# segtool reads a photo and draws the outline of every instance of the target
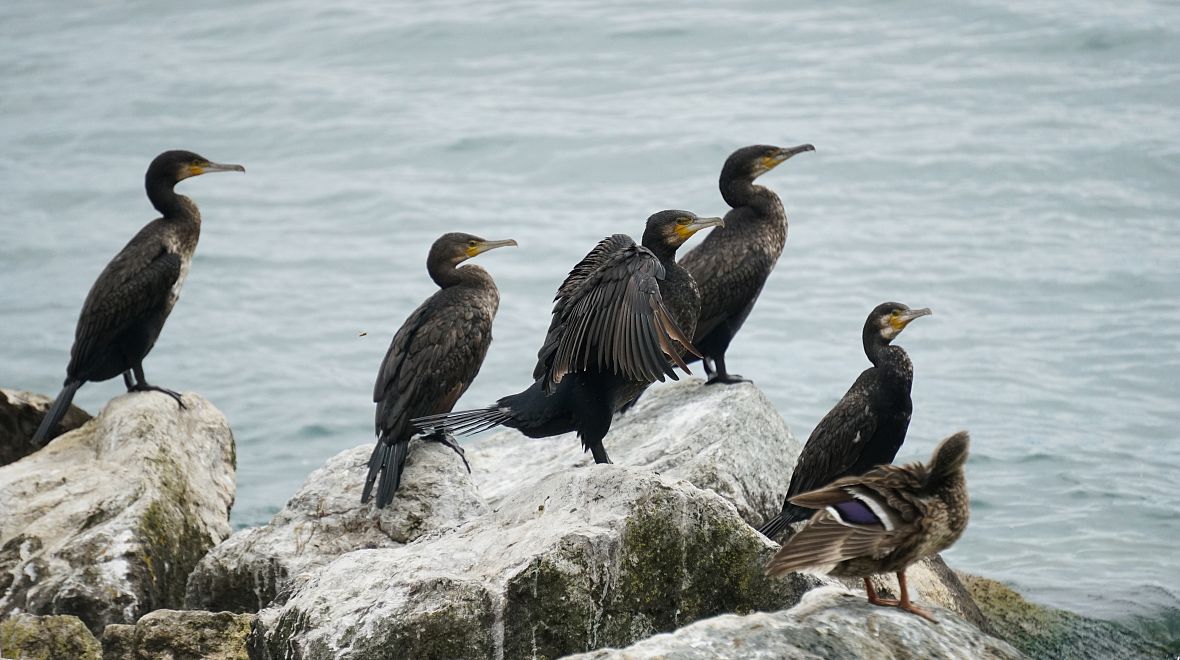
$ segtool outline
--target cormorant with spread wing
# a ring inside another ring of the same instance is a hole
[[[144,226],[108,264],[93,284],[80,313],[63,388],[46,414],[34,436],[33,443],[39,445],[51,438],[58,423],[67,410],[78,388],[87,381],[104,381],[122,374],[127,391],[159,391],[170,395],[183,407],[181,395],[171,390],[149,384],[145,379],[142,362],[154,345],[165,322],[177,300],[199,238],[201,222],[200,212],[192,200],[174,191],[174,186],[184,179],[211,172],[244,171],[243,166],[214,163],[192,152],[175,150],[162,153],[153,160],[146,173],[145,184],[148,199],[163,216]]]
[[[427,270],[431,278],[440,288],[412,312],[396,333],[381,366],[374,389],[373,400],[377,404],[375,422],[378,441],[371,457],[361,501],[366,503],[380,474],[376,505],[380,509],[389,503],[400,484],[410,441],[415,433],[410,421],[415,417],[449,412],[477,375],[491,342],[491,329],[499,302],[498,290],[490,274],[478,265],[458,267],[460,263],[483,252],[500,247],[518,245],[513,239],[490,241],[466,233],[447,233],[433,243],[427,261]],[[462,458],[464,450],[446,433],[436,433],[425,438],[451,446]]]
[[[696,231],[723,223],[722,218],[701,218],[687,211],[667,210],[649,216],[641,245],[621,233],[602,240],[572,270],[557,292],[550,326],[534,370],[534,382],[526,391],[503,398],[489,408],[416,419],[414,424],[423,431],[469,434],[503,424],[538,439],[577,430],[585,450],[591,451],[597,464],[611,462],[601,441],[609,429],[613,414],[656,380],[677,379],[674,366],[687,371],[683,354],[695,352],[690,341],[700,305],[700,295],[689,273],[675,262],[675,251]]]
[[[863,371],[841,400],[828,412],[811,433],[796,463],[781,513],[765,523],[758,531],[772,539],[792,523],[808,519],[815,511],[790,502],[793,496],[823,487],[839,478],[860,475],[879,465],[891,463],[905,439],[912,411],[911,391],[913,375],[912,364],[904,349],[890,344],[913,319],[932,314],[929,309],[912,309],[901,303],[888,302],[878,305],[868,316],[862,330],[863,349],[873,366]]]

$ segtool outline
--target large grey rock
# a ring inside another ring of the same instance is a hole
[[[15,390],[0,388],[0,466],[6,465],[40,449],[30,441],[54,399],[44,395]],[[77,406],[71,405],[57,427],[64,433],[80,426],[91,419],[90,415]]]
[[[949,611],[933,610],[940,623],[935,624],[897,609],[870,605],[863,597],[835,587],[823,587],[807,593],[799,604],[786,611],[745,615],[725,615],[694,623],[670,634],[657,635],[621,650],[609,649],[571,656],[570,660],[638,660],[646,659],[711,660],[716,658],[824,660],[830,658],[863,658],[877,660],[924,658],[1018,659],[1024,656],[1005,642],[987,635]]]
[[[218,612],[171,610],[157,610],[146,615],[133,625],[111,624],[104,630],[102,642],[103,660],[247,660],[246,639],[252,627],[254,615]]]
[[[380,511],[371,503],[361,505],[360,498],[372,445],[366,445],[343,451],[310,475],[299,491],[267,525],[238,532],[208,553],[189,576],[187,599],[188,608],[245,612],[257,612],[282,594],[290,576],[314,569],[351,550],[401,546],[433,530],[451,527],[488,511],[458,454],[437,443],[414,440],[400,486],[392,503]]]
[[[732,502],[745,520],[756,525],[780,509],[800,447],[769,399],[752,384],[706,387],[698,378],[652,387],[629,412],[616,416],[604,443],[615,464],[647,467],[663,475],[686,480],[700,488],[711,489]],[[574,434],[533,440],[514,430],[505,430],[470,443],[468,454],[480,493],[494,506],[510,494],[529,487],[543,477],[568,468],[594,464]]]
[[[1087,618],[1074,613],[1038,605],[1027,601],[1012,589],[996,581],[962,573],[963,581],[982,611],[990,620],[997,634],[1031,657],[1045,659],[1072,658],[1102,660],[1113,658],[1124,660],[1153,658],[1160,659],[1176,657],[1176,653],[1137,632],[1117,623]]]
[[[261,611],[251,642],[252,657],[317,659],[422,658],[550,658],[609,645],[623,645],[717,613],[781,608],[791,605],[818,580],[800,574],[781,581],[765,578],[762,566],[777,547],[752,530],[729,503],[713,493],[640,467],[602,464],[552,474],[502,497],[498,510],[468,521],[456,529],[432,533],[402,547],[351,552],[292,584],[292,595],[282,606]]]
[[[98,634],[109,623],[131,622],[152,609],[182,606],[187,575],[208,549],[229,535],[228,515],[235,494],[233,437],[223,415],[206,400],[192,393],[185,396],[187,408],[181,410],[173,399],[160,393],[135,393],[114,398],[98,416],[80,428],[58,437],[42,450],[0,469],[0,616],[11,613],[75,614]]]
[[[18,614],[0,621],[0,658],[27,660],[102,660],[102,650],[98,641],[81,620],[74,616],[64,615],[39,616],[30,614]]]

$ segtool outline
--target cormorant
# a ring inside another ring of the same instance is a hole
[[[759,145],[744,147],[731,154],[722,168],[719,182],[722,198],[733,208],[724,216],[725,226],[713,231],[696,247],[685,255],[680,262],[691,274],[701,291],[702,302],[693,342],[703,356],[703,362],[709,384],[744,382],[741,376],[728,373],[725,361],[727,348],[749,314],[783,249],[787,234],[787,220],[780,198],[768,188],[754,184],[755,179],[797,154],[815,150],[811,144],[787,148]]]
[[[767,565],[767,573],[772,576],[808,569],[840,577],[863,577],[869,602],[875,605],[894,606],[936,622],[928,612],[909,601],[905,572],[909,565],[950,547],[962,534],[968,524],[969,506],[964,470],[969,448],[969,435],[962,431],[943,440],[935,449],[929,464],[916,463],[902,466],[882,465],[863,475],[846,477],[817,490],[792,497],[792,502],[816,513],[804,527],[787,541]],[[896,572],[901,600],[879,598],[869,576],[885,572]]]
[[[108,264],[92,286],[80,313],[64,385],[34,436],[33,443],[39,445],[51,437],[51,433],[68,408],[78,388],[85,382],[107,380],[122,373],[127,391],[159,391],[170,395],[184,408],[181,395],[171,390],[148,384],[144,375],[142,361],[152,348],[168,316],[177,300],[199,238],[201,219],[198,208],[192,200],[174,191],[174,186],[184,179],[212,172],[245,171],[241,165],[218,164],[189,151],[175,150],[162,153],[151,162],[144,177],[148,199],[162,216],[145,225]]]
[[[690,340],[700,304],[700,295],[688,272],[675,262],[675,252],[695,231],[723,224],[722,218],[701,218],[688,211],[668,210],[649,216],[640,247],[627,235],[617,234],[604,239],[575,266],[556,294],[551,324],[534,368],[534,383],[523,392],[502,398],[489,408],[416,419],[414,423],[420,429],[470,434],[504,424],[537,439],[577,430],[584,449],[591,451],[597,463],[611,463],[602,441],[610,427],[613,414],[656,380],[677,379],[674,365],[688,372],[681,354],[693,351]]]
[[[491,241],[465,233],[446,233],[433,243],[427,261],[427,270],[431,278],[440,288],[413,311],[396,333],[382,362],[374,389],[373,399],[376,404],[375,426],[378,442],[372,454],[361,500],[367,503],[379,474],[381,478],[375,506],[382,508],[390,502],[400,483],[410,441],[415,432],[409,421],[414,417],[449,412],[477,375],[490,345],[492,324],[499,305],[499,293],[491,275],[479,265],[457,266],[462,262],[483,252],[500,247],[518,245],[513,239]],[[446,433],[437,433],[425,437],[449,446],[463,458],[463,449]]]
[[[877,465],[891,463],[905,439],[912,410],[911,392],[913,373],[912,363],[903,348],[890,344],[912,320],[932,313],[929,309],[912,309],[901,303],[888,302],[878,305],[868,316],[862,330],[863,349],[873,366],[863,371],[841,400],[824,416],[809,437],[796,463],[781,513],[764,524],[758,531],[772,539],[790,524],[811,517],[813,510],[792,504],[791,497],[820,487],[838,478],[863,474]]]

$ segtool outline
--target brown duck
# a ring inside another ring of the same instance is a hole
[[[928,464],[884,465],[862,475],[839,479],[823,488],[792,497],[791,503],[818,511],[801,530],[789,538],[767,566],[767,574],[775,576],[806,569],[839,577],[859,577],[864,579],[869,602],[876,605],[895,606],[933,621],[931,614],[909,601],[904,571],[909,565],[949,547],[961,536],[967,524],[969,511],[964,468],[968,456],[969,438],[967,432],[959,432],[943,440],[935,450]],[[879,598],[868,576],[896,571],[901,600]]]

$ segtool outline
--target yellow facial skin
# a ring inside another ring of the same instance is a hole
[[[466,257],[470,258],[492,249],[508,246],[517,246],[517,242],[513,239],[508,239],[497,241],[469,241],[465,249]]]
[[[723,219],[718,217],[706,218],[683,216],[677,219],[677,223],[674,230],[677,236],[683,240],[686,240],[694,234],[703,229],[714,226],[724,226]]]

